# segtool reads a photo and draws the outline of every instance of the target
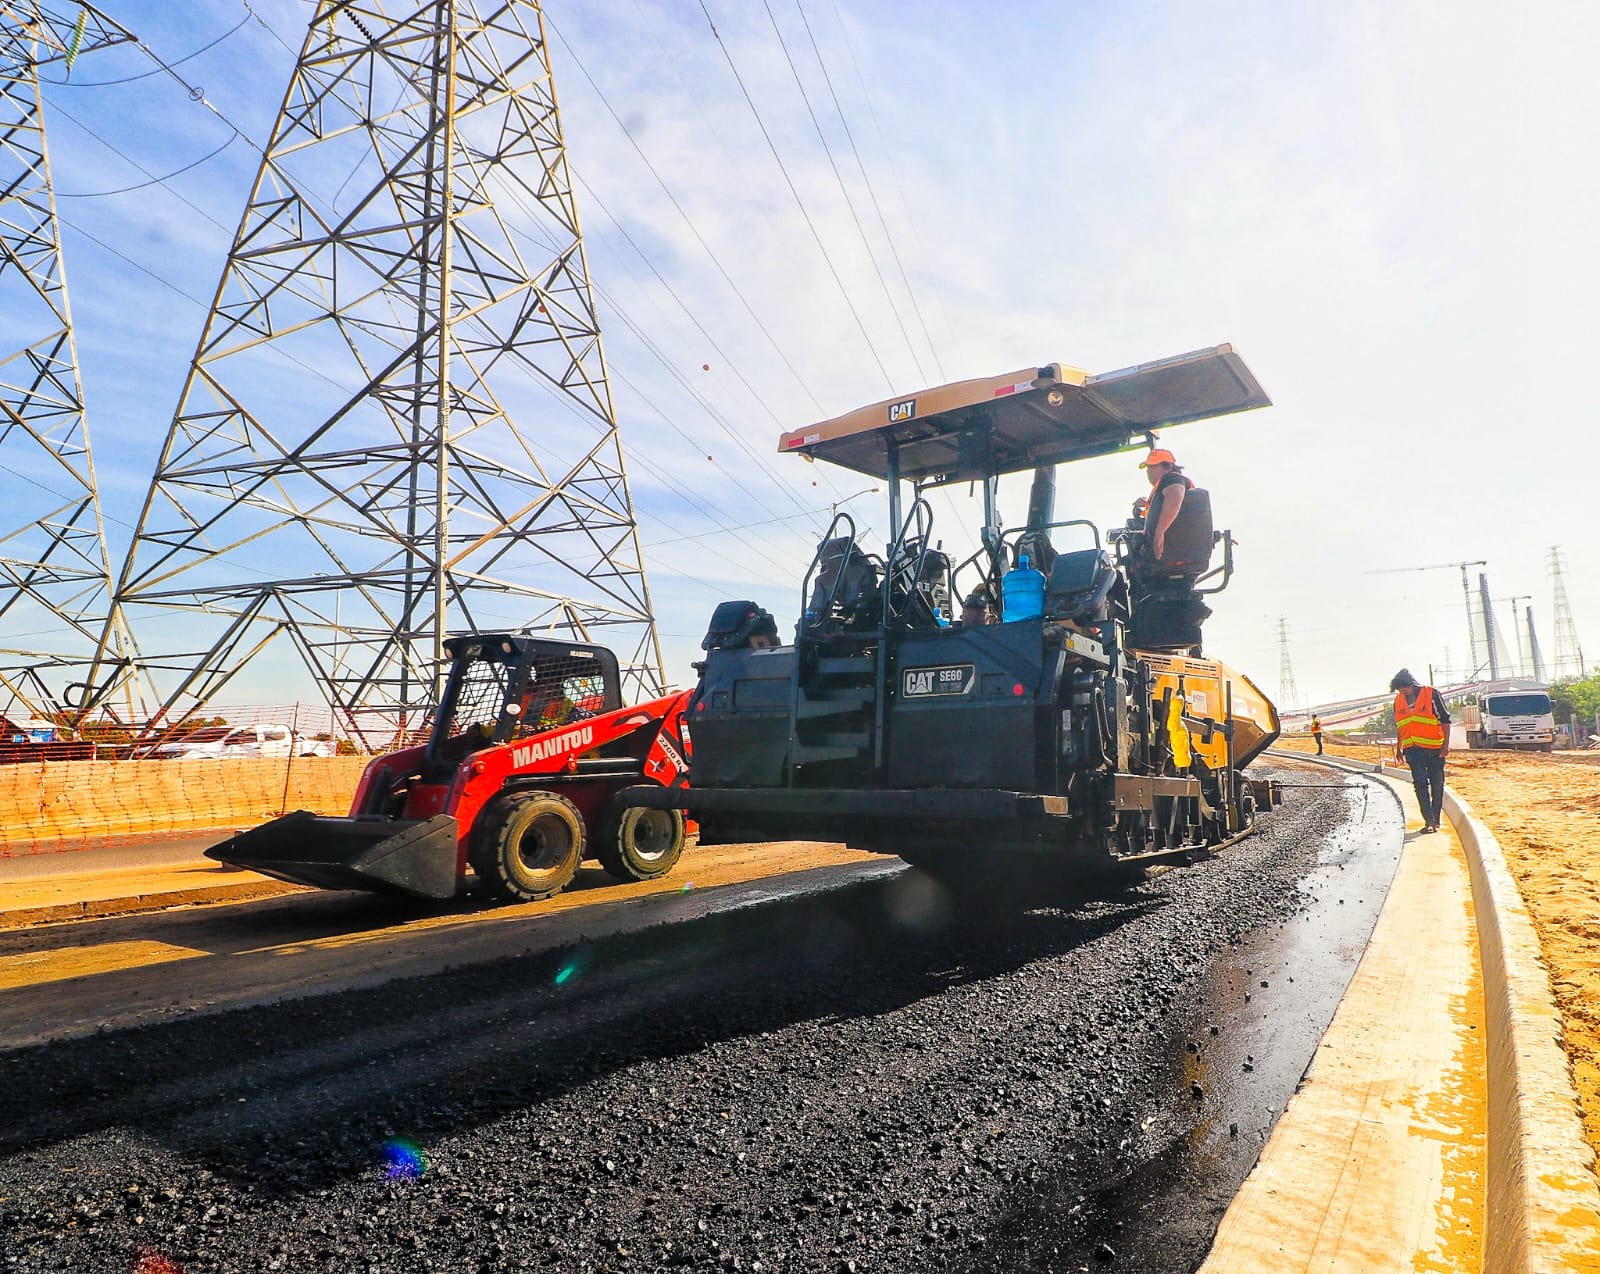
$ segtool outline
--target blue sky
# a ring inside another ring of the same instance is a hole
[[[553,60],[669,678],[687,684],[706,617],[720,597],[751,596],[792,624],[804,561],[830,504],[870,484],[772,453],[781,430],[936,383],[1057,360],[1099,372],[1226,341],[1238,347],[1276,403],[1271,410],[1174,429],[1166,438],[1239,538],[1238,574],[1207,628],[1208,649],[1278,689],[1278,618],[1286,618],[1301,697],[1317,702],[1381,690],[1394,668],[1466,663],[1459,575],[1453,570],[1373,575],[1367,571],[1486,557],[1493,596],[1531,594],[1546,657],[1555,645],[1545,551],[1561,544],[1577,627],[1600,659],[1600,543],[1586,481],[1596,408],[1587,386],[1600,263],[1589,222],[1599,182],[1590,131],[1600,96],[1585,65],[1600,19],[1585,5],[1488,3],[911,5],[815,0],[705,4],[789,175],[779,168],[698,2],[549,2]],[[52,154],[86,395],[113,563],[121,561],[256,165],[243,141],[161,186],[84,199],[184,167],[228,141],[229,128],[165,75],[92,87],[151,67],[133,50],[82,59],[69,86],[47,88]],[[293,0],[206,0],[182,6],[108,1],[105,9],[171,62],[241,27],[178,69],[235,127],[265,140],[312,6]],[[1057,513],[1118,522],[1143,483],[1125,456],[1062,470]],[[935,501],[939,535],[966,554],[976,509],[961,493]],[[774,17],[837,162],[847,201],[774,31]],[[882,537],[881,496],[849,502]],[[240,688],[253,703],[283,699],[277,679]],[[1012,523],[1024,513],[1021,488],[1006,493]],[[765,459],[751,462],[726,429]]]

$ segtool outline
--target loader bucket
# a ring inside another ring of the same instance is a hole
[[[298,810],[249,831],[242,832],[204,851],[208,858],[293,883],[328,889],[369,891],[435,899],[450,899],[458,893],[457,853],[458,827],[456,818],[441,814],[425,820],[329,817]]]

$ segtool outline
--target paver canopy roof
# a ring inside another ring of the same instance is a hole
[[[901,478],[914,481],[967,480],[1103,455],[1142,444],[1150,430],[1270,405],[1270,400],[1232,345],[1220,346],[1098,375],[1057,363],[942,386],[880,402],[781,436],[778,450],[809,455],[876,478],[886,478],[889,443],[898,443]]]

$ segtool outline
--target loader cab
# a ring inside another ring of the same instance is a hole
[[[1198,624],[1192,607],[1162,619],[1163,597],[1192,597],[1210,575],[1214,533],[1206,521],[1204,562],[1185,557],[1180,570],[1144,575],[1133,568],[1129,547],[1084,519],[1054,519],[1054,465],[1149,446],[1157,428],[1266,405],[1270,402],[1233,348],[1222,346],[1098,376],[1057,363],[931,389],[783,435],[778,449],[838,465],[886,487],[892,537],[882,550],[863,542],[849,513],[836,512],[800,586],[794,644],[747,646],[707,637],[707,657],[690,715],[697,787],[1063,790],[1067,772],[1099,735],[1071,711],[1071,680],[1117,664],[1136,636],[1158,651],[1198,647]],[[957,564],[944,552],[928,497],[939,485],[980,484],[985,509],[976,552]],[[1032,470],[1036,480],[1025,525],[1004,531],[997,500],[1000,476]],[[952,613],[954,600],[975,594],[991,599],[998,623],[960,624]],[[1025,587],[1043,594],[1026,608],[1015,605]],[[1158,620],[1139,628],[1141,606]]]
[[[453,662],[427,748],[427,766],[440,773],[452,772],[464,754],[492,744],[506,743],[622,707],[619,665],[613,652],[603,647],[517,633],[457,635],[444,641]]]

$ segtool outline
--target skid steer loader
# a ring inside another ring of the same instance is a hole
[[[291,882],[332,889],[358,889],[436,899],[453,898],[472,887],[500,901],[530,901],[563,890],[585,858],[593,855],[614,878],[638,881],[670,872],[685,846],[686,822],[681,811],[627,807],[616,798],[622,789],[639,784],[686,786],[690,743],[683,721],[689,690],[630,707],[622,706],[617,659],[603,647],[509,632],[456,636],[444,642],[453,662],[427,743],[375,758],[364,771],[348,817],[328,817],[298,810],[212,846],[207,857]]]

